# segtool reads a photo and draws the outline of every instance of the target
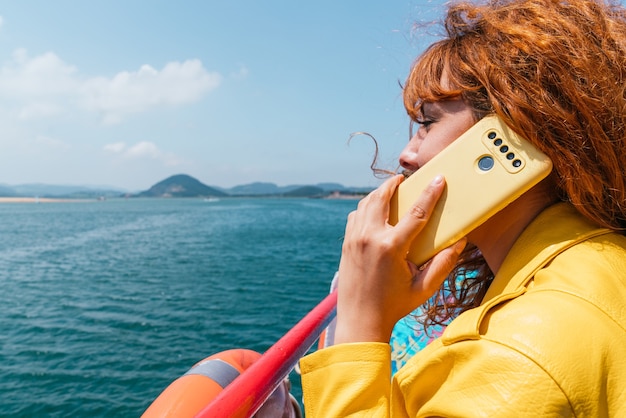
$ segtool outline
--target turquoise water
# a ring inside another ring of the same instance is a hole
[[[214,203],[193,199],[154,200],[148,199],[77,203],[0,204],[0,307],[0,417],[32,417],[101,416],[138,417],[166,386],[201,359],[229,348],[249,348],[263,353],[326,295],[331,277],[337,268],[346,215],[356,207],[356,201],[296,199],[223,199]],[[299,377],[292,372],[293,393],[300,398]]]

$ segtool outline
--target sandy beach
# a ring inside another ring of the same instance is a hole
[[[0,197],[0,203],[48,203],[71,202],[88,202],[93,200],[79,199],[72,199],[50,198],[28,197]]]

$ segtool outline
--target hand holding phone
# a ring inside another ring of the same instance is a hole
[[[533,145],[512,131],[496,115],[489,115],[479,121],[410,177],[400,184],[391,200],[389,222],[394,225],[405,215],[420,194],[434,177],[441,174],[445,177],[446,187],[428,222],[410,248],[407,259],[420,266],[440,251],[459,240],[535,185],[549,174],[552,168],[551,160]]]

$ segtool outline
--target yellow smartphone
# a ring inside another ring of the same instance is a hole
[[[494,114],[483,118],[416,172],[400,184],[392,198],[389,222],[394,226],[415,203],[419,195],[439,173],[445,177],[446,187],[428,222],[411,246],[407,259],[420,266],[441,250],[455,243],[546,177],[552,171],[552,162],[544,153],[512,131]]]

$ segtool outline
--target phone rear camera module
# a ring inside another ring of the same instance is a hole
[[[521,166],[522,163],[521,160],[517,159],[512,162],[512,165],[517,168]]]
[[[481,171],[488,171],[492,169],[494,165],[494,160],[491,156],[487,156],[489,155],[481,157],[478,161],[478,166]]]

